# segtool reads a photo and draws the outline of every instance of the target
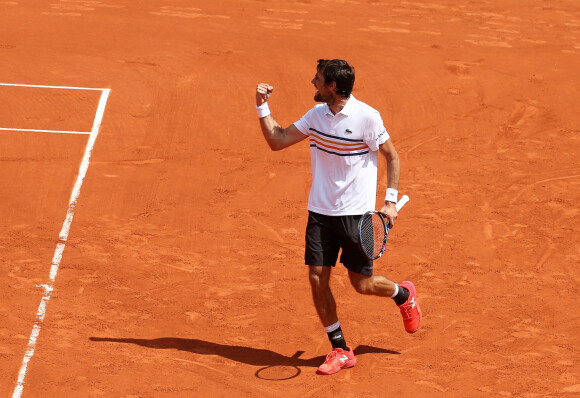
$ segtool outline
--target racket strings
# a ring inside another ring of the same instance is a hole
[[[364,216],[361,225],[361,245],[364,251],[369,257],[373,258],[379,255],[384,249],[384,242],[386,234],[383,221],[379,215],[375,213]]]

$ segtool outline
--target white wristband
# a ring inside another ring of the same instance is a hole
[[[398,190],[397,190],[393,188],[387,188],[386,193],[385,202],[390,202],[397,203],[398,195]]]
[[[269,116],[271,113],[267,102],[265,102],[261,105],[256,107],[258,115],[259,118],[263,118]]]

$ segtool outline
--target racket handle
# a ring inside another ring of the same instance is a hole
[[[397,212],[400,211],[400,210],[410,199],[408,195],[403,195],[400,200],[396,203],[396,208]]]

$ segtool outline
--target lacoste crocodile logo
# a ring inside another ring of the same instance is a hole
[[[346,129],[345,132],[345,133],[350,134],[352,134],[352,131],[350,129]]]

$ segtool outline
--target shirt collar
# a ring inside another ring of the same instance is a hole
[[[357,101],[353,95],[351,94],[347,102],[343,108],[338,114],[342,114],[346,116],[348,116],[353,113],[352,112],[354,105],[355,107],[354,103]],[[330,109],[327,103],[324,104],[325,108],[325,114],[331,117],[335,116]]]
[[[353,104],[357,101],[352,94],[351,94],[347,102],[343,108],[339,113],[341,113],[345,115],[346,116],[350,116],[348,115],[352,114],[353,107],[356,106]]]

